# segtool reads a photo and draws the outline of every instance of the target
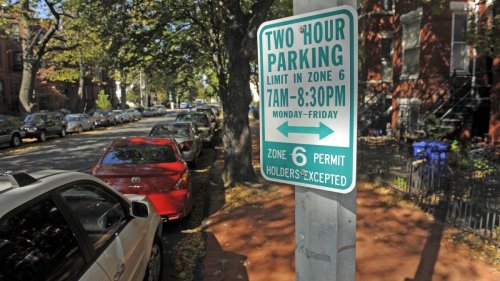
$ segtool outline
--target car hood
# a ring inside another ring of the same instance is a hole
[[[100,164],[96,165],[92,171],[93,175],[99,178],[120,192],[128,194],[147,194],[170,191],[175,185],[183,173],[186,169],[185,164],[181,162],[176,162],[172,163],[150,164],[138,164],[104,165]]]

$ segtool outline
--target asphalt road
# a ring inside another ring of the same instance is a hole
[[[30,172],[46,169],[59,169],[85,172],[89,172],[91,167],[95,164],[105,148],[115,139],[120,137],[139,136],[146,136],[155,123],[172,119],[175,117],[176,111],[169,111],[169,114],[160,117],[144,118],[139,121],[124,124],[116,126],[102,128],[78,134],[68,134],[65,138],[53,137],[48,140],[44,143],[39,143],[34,140],[28,139],[19,147],[14,149],[6,146],[0,148],[0,170],[22,170]]]
[[[99,128],[93,131],[68,135],[64,138],[54,137],[43,143],[39,143],[34,140],[26,140],[19,148],[11,148],[7,146],[0,147],[0,170],[19,170],[31,172],[47,169],[54,169],[78,171],[88,173],[93,165],[97,162],[103,151],[113,140],[120,137],[141,136],[146,136],[155,123],[174,119],[178,111],[168,111],[166,116],[145,118],[139,121],[111,127]],[[183,271],[174,269],[179,246],[186,242],[187,236],[184,232],[200,225],[207,213],[208,195],[207,186],[210,167],[215,159],[216,152],[214,148],[205,147],[198,161],[198,165],[191,169],[193,192],[193,213],[185,219],[164,223],[163,233],[164,255],[162,281],[182,280]],[[199,267],[192,270],[199,273]]]

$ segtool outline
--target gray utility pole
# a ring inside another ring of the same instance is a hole
[[[296,207],[295,211],[296,257],[296,281],[354,281],[355,277],[356,220],[356,189],[346,194],[332,192],[296,185],[295,192],[295,201]],[[356,1],[314,0],[293,0],[294,16],[323,9],[336,7],[342,5],[348,5],[357,8]]]

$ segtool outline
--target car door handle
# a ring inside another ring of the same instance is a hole
[[[114,281],[118,281],[121,277],[125,269],[125,264],[123,263],[121,264],[117,267],[117,270],[113,278]]]

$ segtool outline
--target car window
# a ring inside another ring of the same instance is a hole
[[[101,188],[89,183],[81,183],[73,186],[60,193],[68,204],[88,235],[90,241],[93,245],[96,252],[99,252],[122,226],[127,223],[127,216],[125,211],[119,200],[109,193],[105,192]]]
[[[156,125],[152,130],[150,134],[151,135],[169,135],[188,136],[189,134],[189,125],[187,124],[159,124],[161,125]]]
[[[104,156],[101,163],[104,164],[147,164],[166,163],[177,162],[177,157],[171,145],[161,145],[139,144],[138,145],[134,145],[118,147],[113,147],[108,150]]]
[[[73,233],[61,213],[50,197],[46,197],[33,205],[20,209],[16,209],[14,214],[5,216],[0,222],[0,280],[18,281],[23,280],[48,280],[52,281],[75,280],[84,266],[84,259]]]
[[[80,120],[80,116],[75,116],[68,115],[65,117],[66,121],[78,121]]]
[[[201,114],[180,114],[182,115],[178,115],[176,121],[182,121],[198,123],[205,125],[203,126],[208,126],[209,122],[208,123],[208,119],[205,115]]]
[[[37,123],[42,122],[45,120],[45,116],[43,115],[28,115],[24,120],[24,122],[33,122]]]

